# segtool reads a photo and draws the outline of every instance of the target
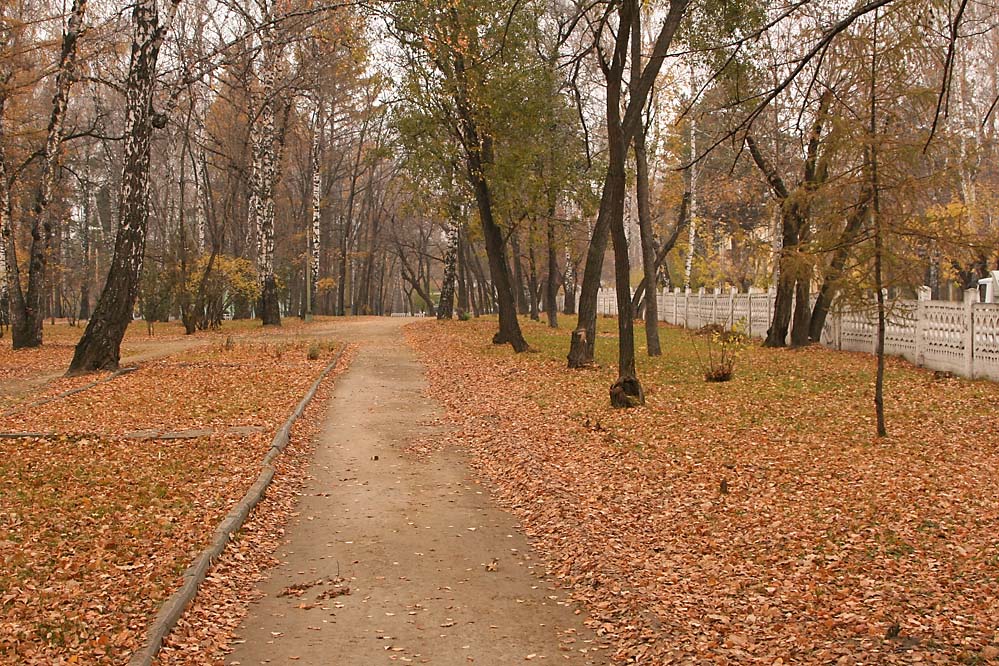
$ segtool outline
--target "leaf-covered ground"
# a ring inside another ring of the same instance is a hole
[[[257,477],[261,458],[276,430],[339,347],[330,341],[311,342],[306,329],[252,334],[214,335],[198,346],[141,365],[137,371],[38,407],[24,407],[0,420],[0,431],[53,433],[51,438],[0,439],[0,664],[122,664],[142,639],[147,625],[162,602],[179,584],[179,576],[208,540],[220,520]],[[146,429],[211,431],[189,439],[124,439],[121,434]],[[43,352],[9,352],[3,363],[45,357]],[[55,390],[51,383],[21,397],[23,404]],[[320,357],[310,360],[306,351],[315,345]],[[295,437],[313,427],[303,421]],[[247,429],[240,434],[231,433],[233,426]],[[350,361],[346,354],[337,373]]]
[[[43,329],[43,347],[13,351],[9,330],[0,339],[0,413],[83,386],[101,378],[101,374],[69,378],[63,377],[73,355],[73,351],[83,332],[83,325],[72,326],[64,320],[56,320],[55,324],[45,323]],[[180,322],[157,323],[151,337],[145,322],[136,320],[127,328],[121,351],[123,364],[148,361],[165,355],[203,346],[220,344],[229,336],[243,340],[252,340],[260,337],[270,340],[307,335],[307,326],[297,319],[285,319],[280,332],[262,332],[258,322],[251,320],[225,321],[221,331],[203,331],[187,337]]]
[[[797,351],[750,348],[739,361],[733,382],[709,384],[703,380],[704,339],[673,328],[662,328],[664,356],[638,362],[649,404],[631,411],[611,411],[607,394],[616,369],[615,320],[602,320],[597,349],[598,370],[566,371],[568,332],[526,323],[526,335],[537,353],[519,354],[489,344],[495,322],[424,322],[407,328],[428,367],[432,394],[444,403],[459,440],[470,449],[477,472],[492,482],[502,501],[516,512],[554,573],[584,602],[599,633],[616,643],[618,660],[649,664],[686,663],[986,663],[999,657],[999,419],[999,384],[940,378],[895,359],[888,360],[888,439],[873,436],[873,357],[814,348]]]

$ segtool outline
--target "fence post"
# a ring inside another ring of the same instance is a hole
[[[735,286],[730,287],[729,300],[728,325],[729,329],[735,329],[735,306],[737,293],[738,293]]]
[[[752,340],[753,336],[753,301],[752,296],[754,292],[754,287],[749,287],[747,294],[748,301],[747,306],[747,334]]]
[[[979,298],[979,293],[977,288],[972,288],[964,291],[965,319],[965,334],[964,339],[965,353],[964,362],[965,376],[970,379],[974,379],[974,307]]]
[[[925,355],[926,345],[925,341],[926,321],[926,304],[932,299],[932,291],[930,287],[926,286],[922,286],[917,289],[917,304],[915,316],[915,346],[916,344],[915,356],[916,364],[922,367],[925,363]]]

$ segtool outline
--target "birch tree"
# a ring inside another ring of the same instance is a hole
[[[439,304],[437,311],[437,318],[443,320],[449,320],[453,317],[454,309],[455,286],[457,273],[457,257],[460,238],[459,233],[460,228],[456,213],[453,211],[445,225],[445,250],[443,272]]]
[[[274,271],[275,223],[274,191],[278,173],[277,140],[275,118],[275,84],[283,55],[283,45],[278,39],[271,22],[277,19],[271,7],[262,18],[264,26],[260,32],[260,53],[257,73],[258,87],[255,91],[254,99],[257,115],[251,126],[252,163],[251,168],[249,213],[251,217],[250,227],[254,232],[256,241],[258,278],[262,287],[258,313],[264,325],[280,325],[281,319],[276,280]]]
[[[78,43],[83,33],[87,0],[74,0],[63,34],[59,60],[56,71],[56,80],[44,146],[41,152],[41,170],[36,187],[31,212],[31,239],[26,290],[22,285],[13,244],[9,244],[10,257],[4,256],[4,267],[11,269],[8,281],[13,349],[41,346],[42,342],[43,298],[46,287],[47,271],[54,236],[57,232],[56,223],[48,213],[59,169],[59,159],[64,137],[64,131],[74,73]],[[8,199],[3,215],[6,217],[9,204],[9,192],[0,196]]]
[[[114,370],[119,366],[121,341],[132,318],[132,312],[138,293],[140,275],[144,253],[149,210],[150,145],[154,126],[163,127],[166,118],[154,111],[153,102],[159,53],[181,0],[137,0],[132,11],[133,34],[129,68],[125,84],[125,115],[123,160],[117,234],[109,274],[84,334],[76,347],[68,374],[77,374],[99,370]]]
[[[308,317],[314,313],[314,308],[316,289],[319,277],[319,268],[321,245],[322,193],[322,181],[321,164],[323,140],[323,129],[324,125],[321,104],[317,102],[314,110],[311,137],[311,218],[309,227],[307,252],[308,262],[307,279],[309,283],[307,287],[308,301],[303,309],[304,314]]]

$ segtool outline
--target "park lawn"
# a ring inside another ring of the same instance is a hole
[[[888,359],[887,401],[889,438],[874,436],[872,356],[813,348],[795,351],[762,349],[755,343],[740,357],[733,381],[713,384],[703,380],[706,339],[672,327],[661,327],[664,355],[657,359],[644,358],[644,334],[639,323],[639,373],[649,401],[643,409],[611,411],[607,391],[616,374],[616,319],[601,319],[596,370],[565,370],[569,331],[524,321],[525,334],[536,353],[516,355],[507,347],[489,344],[495,321],[422,323],[409,327],[409,335],[429,367],[430,391],[445,404],[458,441],[470,449],[475,470],[491,481],[500,500],[516,512],[556,576],[584,603],[598,632],[617,647],[618,657],[645,663],[908,663],[984,663],[999,658],[999,494],[994,490],[999,467],[999,384],[936,377],[897,359]]]
[[[10,332],[6,330],[0,340],[0,412],[82,386],[98,379],[102,375],[90,375],[68,378],[63,376],[71,361],[75,347],[84,331],[85,321],[72,326],[67,320],[61,319],[51,323],[46,319],[43,328],[43,347],[13,351]],[[273,342],[276,338],[308,336],[308,326],[295,316],[283,320],[281,329],[274,331],[263,331],[258,320],[224,321],[220,331],[200,331],[190,336],[185,335],[183,325],[178,321],[155,323],[151,336],[146,322],[138,320],[131,322],[122,343],[121,353],[124,365],[129,363],[129,357],[154,355],[159,350],[170,348],[177,350],[224,340],[230,336],[239,340],[252,340],[259,337]]]
[[[266,334],[253,335],[249,341],[217,341],[140,365],[139,370],[56,401],[19,411],[0,420],[0,430],[50,433],[46,438],[0,439],[0,664],[121,664],[136,649],[161,602],[179,586],[181,574],[209,539],[216,526],[257,477],[261,460],[275,432],[340,346],[332,341],[292,340],[278,332],[269,342]],[[126,439],[121,434],[148,429],[166,431],[203,430],[190,438],[172,440]],[[307,351],[315,345],[320,357],[310,361]],[[340,360],[338,372],[347,365],[349,353]]]

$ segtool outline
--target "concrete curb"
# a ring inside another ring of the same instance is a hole
[[[252,510],[263,497],[275,474],[274,459],[283,452],[289,442],[291,428],[315,396],[322,382],[337,365],[346,349],[344,343],[333,360],[322,372],[290,416],[277,432],[267,453],[263,459],[261,473],[243,497],[230,511],[216,529],[209,545],[195,560],[183,575],[184,581],[181,587],[164,603],[147,632],[146,644],[131,656],[128,666],[151,666],[163,643],[196,595],[215,559],[221,555],[233,534],[242,527]]]

